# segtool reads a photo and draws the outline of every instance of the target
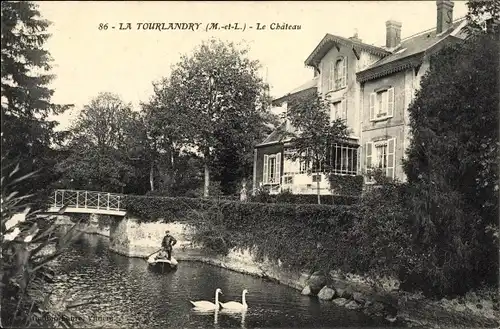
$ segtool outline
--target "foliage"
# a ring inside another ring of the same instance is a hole
[[[172,162],[173,166],[166,164],[160,158],[157,163],[157,172],[155,180],[155,190],[147,192],[147,195],[156,196],[163,196],[196,197],[200,196],[199,190],[203,183],[203,178],[201,174],[203,166],[202,159],[195,154],[184,152],[180,152]]]
[[[208,196],[208,187],[210,171],[216,163],[222,163],[228,160],[216,161],[229,152],[233,153],[231,166],[242,171],[235,176],[247,176],[251,167],[254,142],[262,138],[266,132],[265,124],[268,120],[266,86],[258,75],[259,64],[247,57],[248,49],[240,48],[233,44],[215,40],[210,40],[195,49],[190,57],[183,56],[180,62],[174,67],[169,79],[168,88],[173,100],[170,105],[187,118],[185,129],[188,145],[194,146],[199,154],[203,155],[205,167],[205,184],[204,197]]]
[[[160,220],[167,222],[186,220],[193,209],[198,210],[196,211],[207,209],[210,205],[212,201],[208,199],[177,197],[179,198],[156,196],[138,196],[126,195],[123,199],[123,204],[129,214],[130,213],[139,217],[141,221],[148,222]]]
[[[297,130],[295,132],[289,131],[284,135],[291,138],[294,151],[286,154],[293,161],[299,160],[304,162],[310,164],[310,170],[317,170],[328,171],[324,164],[329,163],[330,151],[336,143],[341,143],[345,141],[349,134],[348,128],[342,119],[330,120],[329,110],[331,105],[329,99],[323,97],[316,93],[312,94],[306,94],[295,98],[286,113],[291,125]],[[317,195],[318,205],[321,201],[320,194],[320,184],[318,180],[317,185]]]
[[[468,40],[462,44],[445,49],[431,59],[431,67],[422,81],[421,88],[409,110],[412,140],[408,152],[408,159],[403,165],[413,192],[410,207],[419,248],[430,256],[421,266],[436,269],[436,273],[428,273],[431,277],[451,275],[456,279],[449,283],[455,287],[465,281],[471,285],[483,280],[497,284],[498,250],[490,233],[498,229],[498,186],[499,141],[498,112],[499,104],[498,83],[499,59],[498,54],[499,42],[497,37],[486,34]]]
[[[58,170],[64,174],[67,188],[97,190],[111,192],[122,192],[136,174],[131,158],[135,156],[134,152],[137,141],[140,141],[140,123],[137,113],[133,112],[130,105],[124,104],[118,96],[108,93],[101,93],[84,107],[71,130],[72,135],[68,148],[70,152],[69,156],[58,165]]]
[[[174,99],[175,95],[172,89],[171,84],[169,79],[163,78],[160,82],[153,83],[154,93],[149,102],[141,104],[143,109],[143,120],[145,128],[145,133],[142,146],[142,158],[147,160],[149,164],[150,176],[150,190],[153,191],[157,188],[168,194],[169,193],[177,192],[174,186],[177,179],[176,171],[182,170],[183,166],[181,156],[181,149],[188,143],[187,139],[190,119],[189,114],[180,110],[176,105]],[[156,177],[158,175],[158,181],[155,185]]]
[[[360,274],[366,274],[373,278],[386,276],[397,278],[401,268],[406,268],[413,258],[412,250],[408,246],[409,237],[407,219],[407,212],[401,200],[400,187],[393,183],[380,184],[377,188],[363,194],[356,206],[357,215],[354,219],[351,229],[346,234],[343,241],[348,245],[343,247],[352,249],[346,253],[347,257],[346,261],[349,266],[341,269],[354,268]]]
[[[75,303],[66,299],[52,300],[50,286],[55,274],[51,267],[51,262],[62,254],[74,237],[75,233],[74,226],[62,237],[55,237],[55,216],[41,218],[37,218],[37,211],[31,211],[28,201],[33,196],[20,194],[15,190],[17,185],[31,179],[34,175],[26,175],[19,177],[19,166],[14,167],[5,164],[5,158],[3,162],[2,175],[2,193],[1,197],[2,211],[1,261],[2,265],[0,270],[2,303],[0,327],[21,327],[46,326],[67,327],[72,325],[72,319],[82,318],[75,311],[76,307],[89,304],[85,302]]]
[[[189,216],[190,219],[195,228],[194,234],[192,238],[194,243],[199,244],[222,255],[227,255],[231,249],[236,246],[231,234],[226,228],[224,219],[224,215],[221,210],[220,201],[216,201],[211,203],[209,207],[205,210],[199,210],[193,209]]]
[[[343,196],[359,196],[362,192],[364,180],[363,176],[359,175],[358,176],[340,175],[331,174],[329,177],[330,187],[335,194]]]
[[[496,0],[471,0],[467,2],[468,10],[466,17],[468,24],[467,23],[468,30],[471,36],[480,35],[485,33],[492,34],[498,34],[500,25],[500,1]],[[486,30],[484,29],[484,25],[486,25]]]
[[[263,189],[258,191],[255,196],[253,196],[249,199],[253,202],[264,203],[282,203],[305,204],[317,204],[317,194],[294,194],[286,190],[280,193],[271,195],[269,192]],[[321,203],[329,205],[350,205],[354,204],[358,201],[358,197],[354,196],[344,195],[321,195]]]
[[[48,52],[42,48],[49,37],[46,30],[49,25],[48,21],[42,19],[35,3],[24,1],[6,1],[1,3],[1,42],[2,46],[1,55],[1,68],[2,73],[1,84],[2,103],[1,108],[1,141],[2,157],[23,164],[22,170],[25,174],[39,170],[39,174],[28,182],[19,183],[18,188],[21,193],[35,193],[41,197],[44,192],[57,177],[53,170],[56,155],[52,145],[57,144],[62,136],[54,131],[57,122],[48,120],[50,114],[60,114],[70,107],[69,105],[57,105],[50,101],[53,91],[47,87],[54,76],[49,74],[51,60]]]

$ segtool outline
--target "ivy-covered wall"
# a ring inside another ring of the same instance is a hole
[[[286,266],[298,268],[309,268],[323,266],[339,268],[346,264],[345,256],[349,254],[349,245],[345,240],[356,215],[354,206],[338,206],[279,203],[246,203],[231,201],[219,201],[183,198],[162,198],[129,196],[125,200],[125,206],[129,212],[144,222],[156,221],[169,222],[189,221],[196,229],[194,240],[223,254],[234,248],[254,250],[257,257],[267,257],[273,260],[279,260]]]

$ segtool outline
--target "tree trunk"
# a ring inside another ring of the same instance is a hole
[[[321,204],[320,187],[320,182],[321,181],[317,180],[317,198],[318,204]]]
[[[209,196],[209,181],[210,183],[209,170],[208,164],[209,163],[205,162],[204,167],[204,185],[203,196],[206,198],[210,197]]]
[[[150,171],[149,179],[150,181],[150,188],[153,193],[154,189],[154,161],[151,162]]]
[[[209,167],[210,149],[207,147],[204,152],[204,184],[203,197],[208,198],[209,196],[210,173]]]

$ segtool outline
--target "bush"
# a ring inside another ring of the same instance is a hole
[[[461,294],[483,285],[488,271],[481,268],[482,254],[493,251],[485,251],[483,244],[490,245],[494,242],[494,235],[487,236],[481,233],[481,218],[472,212],[464,212],[464,203],[459,194],[450,190],[440,189],[436,185],[416,184],[402,184],[386,180],[365,193],[359,203],[353,229],[350,233],[352,246],[356,251],[349,254],[348,263],[360,271],[373,275],[388,275],[398,278],[401,282],[401,288],[408,291],[421,291],[428,296],[440,296]]]
[[[17,183],[26,181],[34,175],[32,174],[16,178],[17,166],[11,172],[7,172],[13,168],[9,166],[2,166],[2,189],[1,202],[2,206],[1,219],[2,232],[1,241],[1,255],[2,265],[0,269],[2,305],[1,311],[2,327],[45,327],[49,326],[66,327],[71,326],[79,315],[74,311],[74,307],[86,305],[85,301],[76,305],[64,299],[57,301],[57,307],[49,297],[51,293],[51,285],[55,274],[51,267],[51,261],[59,257],[74,237],[74,226],[63,237],[55,238],[55,216],[43,218],[36,217],[37,212],[31,210],[30,195],[19,195],[13,190]],[[47,246],[55,245],[55,251],[47,252]]]
[[[337,195],[346,196],[357,197],[361,195],[363,188],[364,178],[360,175],[356,176],[340,175],[331,174],[329,177],[329,181],[331,189],[336,193],[333,193]]]
[[[303,204],[317,204],[317,194],[293,194],[288,191],[284,191],[278,194],[270,194],[264,190],[259,190],[255,196],[251,196],[250,199],[251,202],[267,203],[280,203]],[[321,195],[321,203],[325,205],[351,205],[357,202],[359,198],[355,196],[327,195]]]
[[[125,195],[123,199],[123,204],[128,213],[132,214],[138,217],[140,221],[145,222],[157,221],[160,220],[164,222],[183,221],[188,220],[192,211],[200,211],[209,208],[214,201],[210,199],[192,198],[179,197],[181,198],[165,197],[141,196]]]

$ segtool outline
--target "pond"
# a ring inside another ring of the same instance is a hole
[[[96,235],[84,235],[74,243],[73,248],[56,261],[57,275],[55,286],[58,292],[71,295],[76,293],[83,300],[91,295],[95,298],[96,304],[88,305],[81,312],[89,321],[89,326],[96,326],[120,328],[292,328],[375,327],[389,326],[385,320],[369,317],[361,312],[349,310],[329,302],[323,302],[315,298],[301,295],[298,291],[289,287],[207,264],[196,262],[180,262],[177,271],[166,273],[160,273],[149,270],[145,260],[125,257],[108,250],[108,238]],[[193,310],[188,300],[214,300],[214,293],[217,288],[222,288],[221,301],[235,300],[240,302],[242,289],[248,289],[247,300],[249,307],[246,313],[228,314],[223,312],[200,313]]]

